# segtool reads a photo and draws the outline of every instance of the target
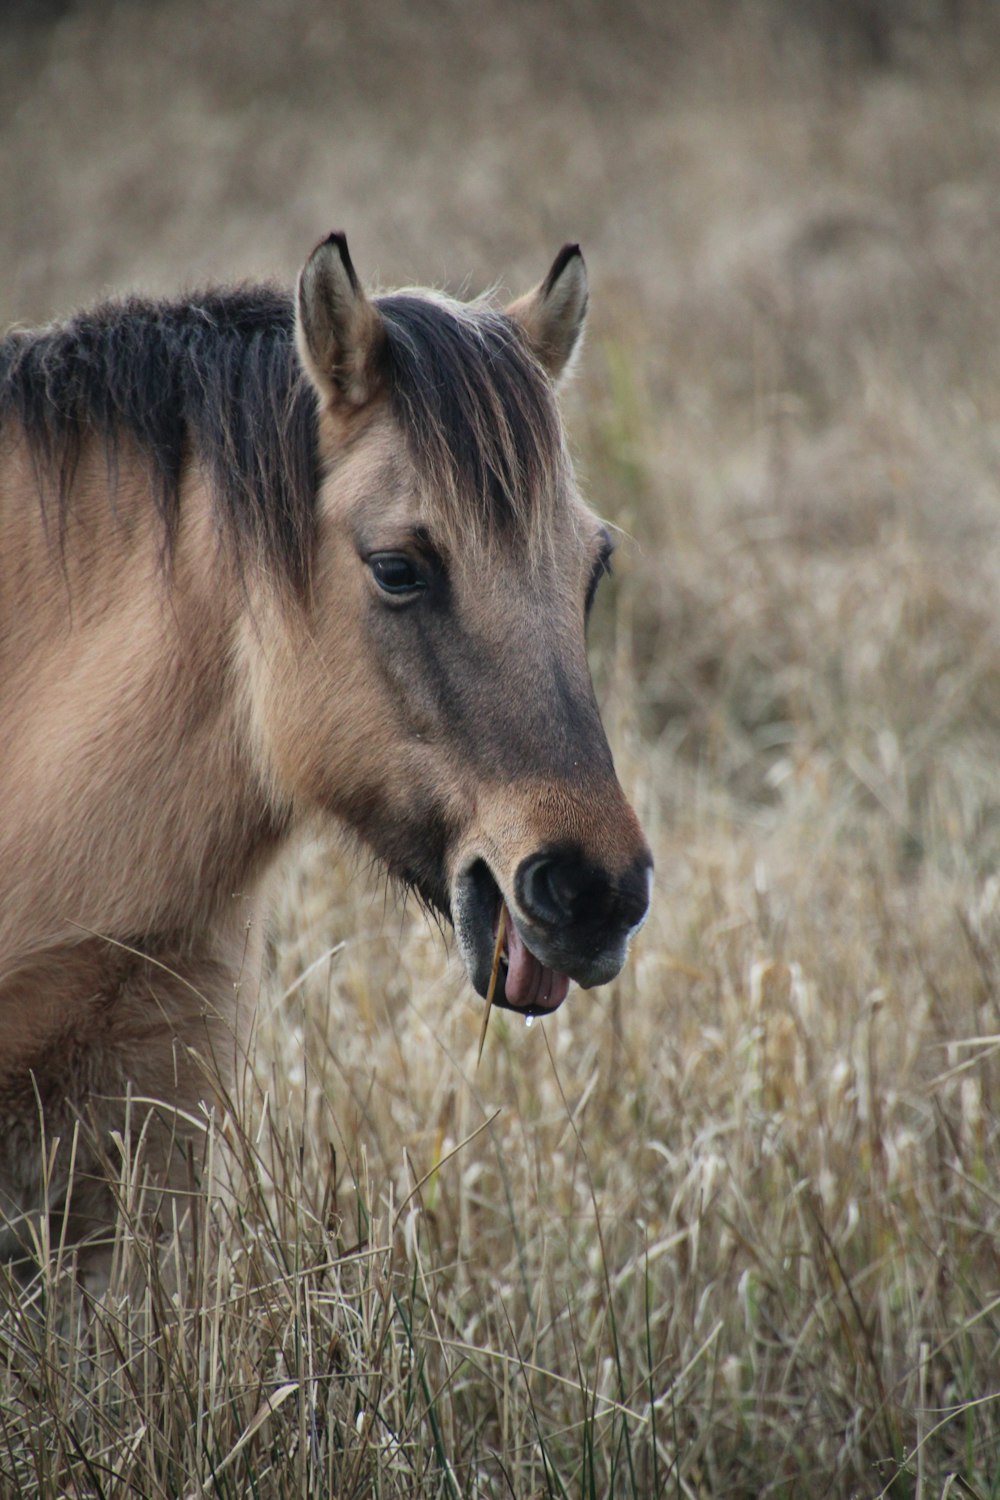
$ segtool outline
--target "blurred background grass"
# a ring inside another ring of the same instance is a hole
[[[988,0],[563,0],[535,4],[176,0],[128,4],[8,1],[0,20],[0,321],[45,321],[110,290],[160,291],[266,275],[289,283],[315,240],[344,227],[361,275],[375,282],[524,290],[567,238],[582,241],[592,280],[591,335],[565,410],[588,496],[631,537],[594,623],[593,662],[620,769],[650,831],[658,861],[654,913],[621,980],[528,1031],[496,1016],[480,1073],[473,1066],[480,1012],[439,934],[391,904],[356,862],[317,840],[290,861],[276,898],[274,993],[264,1001],[244,1126],[232,1125],[252,1187],[186,1276],[191,1299],[170,1314],[146,1265],[155,1329],[128,1358],[126,1302],[79,1329],[11,1298],[3,1326],[0,1490],[37,1495],[1000,1496],[1000,1229],[997,1036],[1000,1031],[1000,13]]]

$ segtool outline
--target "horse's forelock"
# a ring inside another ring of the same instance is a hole
[[[376,301],[386,329],[385,366],[389,404],[408,444],[428,506],[439,529],[453,545],[493,545],[516,537],[536,552],[548,534],[553,500],[558,493],[566,462],[561,423],[551,386],[531,353],[519,327],[503,314],[484,303],[463,304],[425,293],[395,293]]]

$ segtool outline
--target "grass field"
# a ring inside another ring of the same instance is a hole
[[[392,900],[358,857],[318,840],[296,852],[276,890],[273,975],[240,1099],[205,1146],[238,1162],[236,1195],[198,1202],[193,1250],[151,1249],[137,1225],[142,1142],[123,1142],[120,1275],[104,1305],[83,1310],[59,1246],[32,1302],[0,1280],[0,1496],[515,1498],[1000,1497],[1000,34],[989,5],[565,4],[416,7],[252,0],[235,15],[221,0],[146,5],[19,8],[0,24],[2,317],[45,319],[109,288],[166,288],[268,273],[289,280],[320,233],[344,226],[363,276],[520,290],[541,275],[562,239],[580,238],[592,272],[592,333],[565,411],[589,498],[627,535],[593,627],[593,667],[622,779],[642,815],[658,860],[653,912],[621,979],[530,1028],[497,1014],[476,1071],[480,1009],[441,935]]]

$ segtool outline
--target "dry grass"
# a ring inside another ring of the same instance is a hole
[[[262,1010],[246,1095],[223,1128],[243,1177],[234,1198],[197,1202],[193,1250],[170,1253],[123,1229],[119,1286],[84,1316],[57,1254],[30,1304],[10,1285],[0,1323],[0,1494],[67,1496],[802,1497],[1000,1496],[1000,491],[1000,73],[990,12],[957,5],[944,29],[936,7],[844,7],[830,46],[776,6],[631,8],[616,25],[594,0],[561,26],[549,7],[404,22],[387,3],[339,16],[255,0],[228,69],[195,45],[225,32],[224,8],[174,1],[147,14],[91,5],[50,32],[18,33],[30,70],[5,59],[16,206],[0,245],[12,315],[53,313],[104,281],[153,285],[294,264],[332,214],[376,248],[386,280],[508,273],[520,286],[570,232],[585,239],[595,281],[595,329],[568,413],[591,496],[633,537],[595,625],[594,664],[623,779],[641,809],[658,855],[655,909],[624,976],[528,1031],[498,1012],[476,1071],[481,1013],[439,937],[321,843],[303,849],[280,890],[273,993]],[[106,98],[134,123],[145,100],[152,122],[112,151]],[[145,195],[135,190],[167,145],[178,160]],[[142,38],[168,72],[129,71]],[[122,1170],[127,1225],[136,1213],[135,1167]],[[83,144],[52,105],[64,88]],[[885,19],[888,58],[862,18]]]

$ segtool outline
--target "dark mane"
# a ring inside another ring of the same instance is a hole
[[[123,438],[131,439],[148,465],[152,492],[169,552],[178,529],[182,470],[189,457],[200,461],[210,486],[219,522],[243,554],[249,548],[275,561],[298,587],[309,576],[316,486],[315,398],[300,378],[293,350],[291,298],[271,287],[215,291],[176,304],[133,298],[87,310],[64,324],[36,333],[13,333],[0,344],[0,421],[18,420],[41,470],[58,481],[60,535],[82,446],[92,434],[103,441],[113,484]]]
[[[199,463],[210,486],[219,526],[243,556],[263,558],[300,589],[309,580],[318,480],[316,402],[312,388],[300,373],[294,346],[292,298],[276,288],[261,286],[215,291],[175,303],[133,298],[103,305],[41,332],[9,334],[0,344],[0,424],[15,420],[23,430],[41,474],[57,480],[59,534],[63,536],[74,476],[84,443],[92,436],[103,442],[113,485],[123,441],[130,439],[146,462],[168,556],[178,529],[182,472],[189,459]],[[561,431],[551,391],[514,323],[495,311],[412,294],[396,294],[377,299],[386,327],[386,376],[389,399],[429,493],[447,505],[453,529],[463,534],[530,528],[539,495],[549,492],[562,460]]]

